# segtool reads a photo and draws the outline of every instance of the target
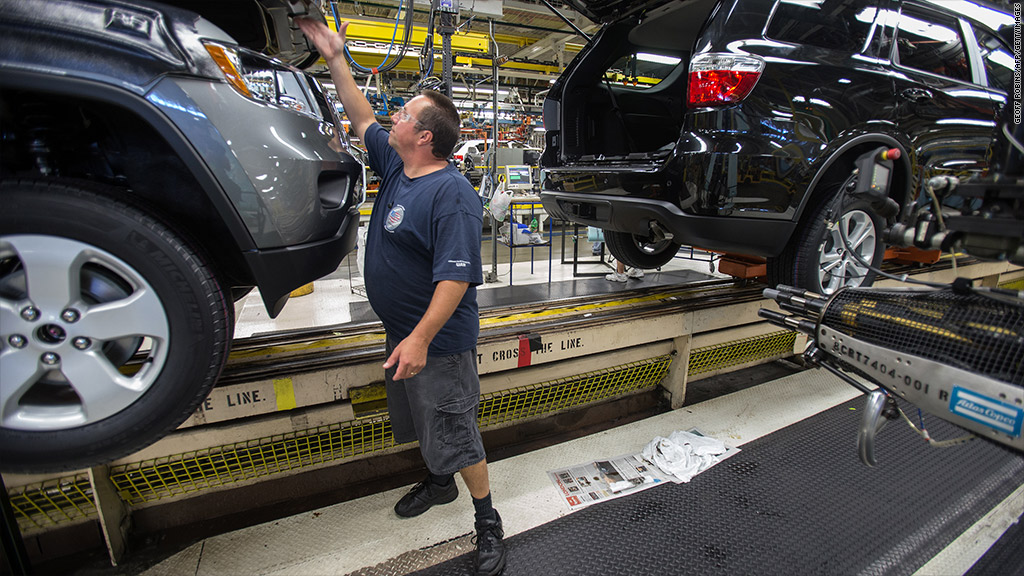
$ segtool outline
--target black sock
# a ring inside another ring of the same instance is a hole
[[[489,493],[482,499],[472,498],[475,509],[475,519],[477,523],[486,520],[493,521],[497,519],[492,504],[491,494]]]
[[[431,473],[429,473],[430,482],[436,485],[447,487],[452,482],[454,478],[454,474],[442,475],[438,475]]]

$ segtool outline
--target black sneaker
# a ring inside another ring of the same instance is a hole
[[[506,560],[506,550],[502,540],[504,535],[500,516],[495,509],[495,520],[486,520],[477,522],[475,526],[477,533],[474,539],[477,549],[476,567],[478,576],[496,576],[501,573],[505,566]]]
[[[459,491],[454,479],[446,486],[436,485],[428,478],[414,486],[409,493],[402,497],[396,505],[394,509],[397,515],[408,518],[414,517],[423,513],[433,506],[452,502],[457,498]]]

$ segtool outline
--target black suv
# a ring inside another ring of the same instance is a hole
[[[354,156],[333,104],[317,81],[292,65],[308,65],[318,60],[292,19],[298,13],[325,20],[317,7],[304,0],[0,0],[0,387],[0,468],[16,471],[70,469],[114,458],[147,444],[181,423],[208,394],[225,363],[233,331],[234,301],[256,287],[270,315],[277,316],[293,290],[332,271],[354,246],[363,192],[362,165]]]
[[[609,250],[627,265],[653,269],[672,259],[681,244],[767,257],[768,281],[802,286],[820,293],[832,293],[839,287],[871,284],[874,274],[852,256],[847,246],[872,265],[881,264],[886,217],[866,201],[839,192],[855,186],[855,159],[876,149],[898,149],[902,157],[893,164],[889,195],[900,208],[909,206],[929,177],[942,174],[969,177],[987,171],[998,117],[1008,100],[1013,81],[1012,18],[1005,9],[981,1],[821,0],[651,0],[644,2],[569,2],[589,18],[606,24],[555,82],[543,107],[547,146],[540,163],[546,174],[540,195],[546,210],[555,217],[604,229]]]

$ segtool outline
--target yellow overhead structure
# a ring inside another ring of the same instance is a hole
[[[375,51],[367,51],[367,46],[361,46],[357,43],[349,44],[349,50],[352,56],[359,65],[366,67],[379,66],[384,59],[384,55]],[[506,72],[515,70],[549,75],[553,78],[559,74],[558,66],[513,62],[507,62],[501,65],[501,69]],[[473,58],[459,56],[455,58],[455,66],[469,66],[490,71],[493,61],[489,58]],[[419,53],[414,56],[409,55],[394,69],[401,71],[418,71]],[[434,54],[435,64],[440,66],[441,54]]]
[[[525,63],[510,61],[500,65],[503,70],[520,70],[524,71],[545,73],[557,76],[560,72],[557,66]],[[474,58],[457,56],[455,64],[460,65],[491,68],[493,61],[489,58]]]
[[[346,34],[349,50],[356,62],[363,67],[378,66],[384,59],[384,55],[378,52],[382,44],[390,44],[393,37],[397,48],[401,45],[405,27],[400,25],[396,34],[394,22],[383,22],[354,18],[350,18]],[[485,56],[480,58],[460,56],[456,58],[456,64],[490,68],[492,64],[490,57],[490,39],[487,34],[472,32],[461,32],[451,37],[452,49],[461,52],[478,52]],[[511,62],[502,65],[502,69],[556,75],[560,72],[557,66]],[[410,47],[418,50],[424,43],[427,33],[426,26],[413,26]],[[505,35],[495,35],[495,40],[502,44],[512,44],[522,47],[530,43],[527,39],[519,36]],[[402,71],[418,71],[418,55],[413,59],[408,56],[394,69]],[[328,26],[337,31],[337,24],[332,16],[327,16]],[[434,46],[442,46],[442,39],[440,34],[434,33]],[[440,62],[440,54],[435,54],[435,61]]]
[[[376,52],[367,52],[358,45],[349,45],[349,49],[352,56],[356,63],[366,68],[379,67],[384,60],[385,56]],[[394,71],[415,72],[419,72],[419,59],[417,53],[416,57],[409,55],[393,68]],[[439,57],[434,60],[440,65]],[[395,56],[393,54],[390,60],[394,60]]]
[[[396,34],[394,23],[382,22],[358,19],[348,19],[349,25],[346,32],[346,39],[356,41],[391,43],[392,37],[399,46],[404,35],[404,26],[400,26]],[[453,50],[489,53],[489,37],[485,34],[469,32],[452,35],[451,40]],[[410,47],[418,48],[423,45],[427,35],[427,30],[425,26],[414,26],[410,43]],[[437,47],[442,45],[442,39],[440,34],[434,33],[434,43]],[[328,23],[333,29],[337,31],[337,25],[333,18],[327,17]]]
[[[384,54],[378,52],[379,47],[362,44],[366,41],[355,40],[348,45],[351,55],[359,65],[366,67],[379,66],[384,59]],[[538,73],[556,77],[560,72],[557,66],[516,62],[509,61],[501,65],[502,71],[509,71],[516,70],[525,72]],[[460,56],[455,57],[455,66],[469,66],[490,71],[493,61],[489,58],[479,58]],[[394,69],[402,71],[418,71],[419,53],[408,56]],[[436,65],[440,65],[441,55],[436,53],[434,57]],[[393,53],[391,60],[395,59]]]

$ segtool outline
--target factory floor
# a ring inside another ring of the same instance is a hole
[[[822,371],[807,370],[674,411],[492,463],[490,469],[493,499],[502,516],[509,553],[505,574],[758,574],[847,573],[912,574],[1019,573],[1020,530],[1012,528],[1024,512],[1024,456],[980,440],[944,451],[930,448],[900,423],[891,424],[879,436],[878,466],[869,469],[856,458],[857,411],[863,403],[854,389]],[[406,486],[204,539],[140,572],[148,576],[181,575],[471,574],[473,509],[461,479],[457,479],[462,496],[451,504],[436,507],[413,519],[397,518],[391,507],[410,487]],[[663,482],[645,490],[574,510],[550,473],[639,452],[654,439],[693,429],[739,450],[686,483]],[[1012,556],[988,566],[999,552]]]
[[[751,381],[734,389],[695,384],[687,406],[492,461],[489,467],[494,502],[503,519],[509,559],[505,575],[734,574],[1015,574],[1024,572],[1021,517],[1024,512],[1024,456],[981,440],[942,450],[931,448],[899,421],[879,433],[877,466],[870,468],[859,462],[855,442],[863,398],[855,389],[823,371],[793,367],[781,371],[767,366],[745,370]],[[175,550],[133,550],[119,568],[83,566],[76,574],[215,575],[472,574],[473,508],[464,483],[457,476],[461,497],[411,520],[396,517],[392,506],[412,485],[402,486],[199,539]],[[552,233],[550,245],[515,249],[484,239],[484,271],[494,280],[479,287],[481,307],[518,300],[528,301],[723,278],[703,253],[684,253],[662,268],[620,284],[603,278],[615,265],[591,255],[591,243],[570,228]],[[638,453],[657,438],[693,429],[728,446],[728,457],[684,483],[660,480],[625,494],[607,493],[590,505],[578,505],[567,489],[598,481],[598,477],[558,481],[560,473]],[[368,310],[356,262],[350,257],[332,274],[312,284],[312,292],[292,298],[278,318],[270,320],[254,293],[237,303],[236,337],[350,322]],[[961,433],[935,418],[927,421],[938,436]],[[572,265],[574,244],[579,262]]]

